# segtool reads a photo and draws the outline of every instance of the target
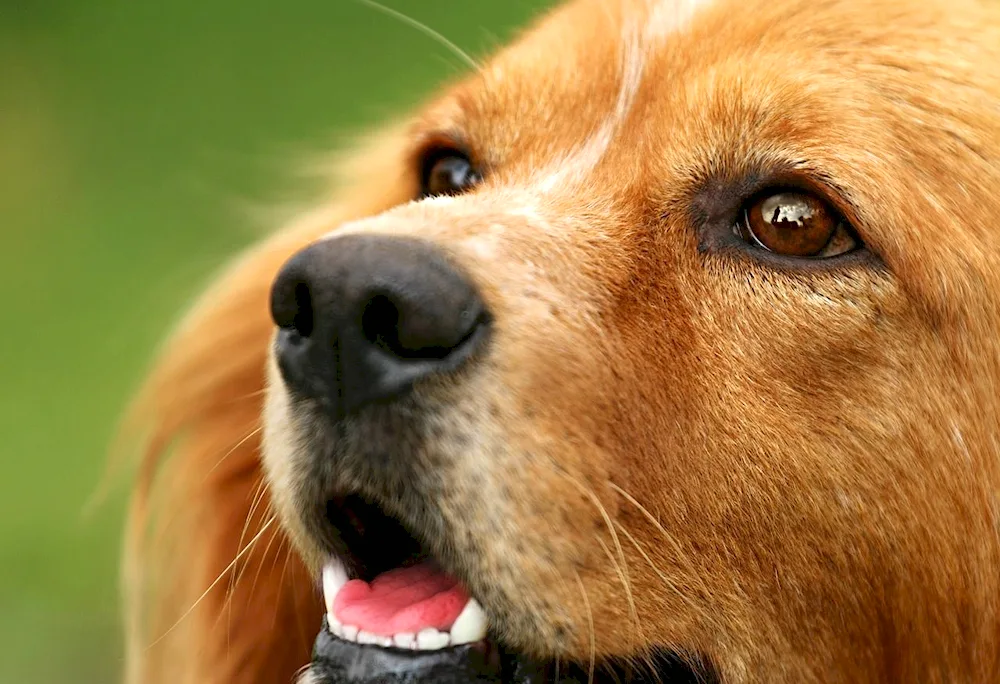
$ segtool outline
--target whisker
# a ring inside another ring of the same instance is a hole
[[[608,481],[609,486],[638,509],[654,526],[672,547],[678,558],[682,560],[687,567],[692,577],[698,576],[695,566],[674,537],[668,532],[654,515],[650,511],[631,495],[613,482]],[[703,593],[706,589],[703,583],[701,587]]]
[[[262,426],[259,426],[253,430],[241,439],[226,452],[205,474],[205,478],[216,470],[231,455],[248,441],[257,435],[263,430]]]
[[[630,534],[626,528],[619,523],[616,523],[620,530],[633,545],[640,554],[647,562],[651,568],[663,582],[683,600],[696,610],[700,610],[694,602],[682,592],[678,586],[671,580],[659,569],[636,539]]]
[[[291,550],[289,547],[287,536],[282,536],[276,551],[275,566],[279,557],[283,557],[282,568],[276,588],[279,594],[283,591],[287,571],[289,565]],[[272,621],[272,628],[277,626],[279,614],[279,602],[275,602],[275,609]],[[296,625],[301,624],[296,619]],[[272,565],[272,572],[274,568]]]
[[[602,538],[598,537],[598,542],[614,568],[621,584],[625,588],[630,616],[630,625],[634,632],[630,637],[635,642],[636,632],[640,637],[639,641],[641,642],[642,629],[639,625],[637,610],[635,607],[628,573],[616,559],[614,555]]]
[[[300,640],[303,644],[311,644],[315,638],[315,632],[306,626],[301,618],[301,604],[295,603],[295,614],[298,619],[294,620],[299,634]],[[284,565],[281,576],[279,580],[279,590],[283,588],[285,583],[286,573],[290,564],[296,562],[295,551],[288,537],[286,535],[283,540],[284,544],[288,547],[284,557]],[[323,606],[322,610],[324,615],[326,614],[325,601],[325,597],[320,589],[318,602]]]
[[[266,489],[266,481],[262,478],[257,484],[253,498],[242,528],[237,548],[242,548],[245,537],[250,526],[251,521],[254,517],[260,504],[263,500]],[[227,635],[231,633],[232,600],[236,590],[236,586],[242,578],[244,567],[237,572],[230,574],[230,581],[226,596],[225,607],[227,618]]]
[[[251,595],[254,593],[265,563],[272,546],[277,538],[279,541],[279,548],[281,543],[280,539],[281,535],[271,535],[260,558],[258,565],[249,593]],[[277,552],[272,562],[272,572],[276,565],[278,557]]]
[[[633,628],[641,635],[642,631],[639,624],[638,615],[631,586],[627,563],[622,546],[616,532],[611,518],[606,509],[592,489],[588,487],[561,468],[557,468],[558,472],[564,476],[586,496],[588,497],[601,515],[614,543],[616,551],[620,560],[620,564],[612,560],[617,573],[625,591],[629,609],[630,621]],[[602,547],[605,544],[601,540]]]
[[[574,574],[582,594],[585,605],[587,609],[590,640],[590,660],[589,667],[588,684],[593,684],[596,662],[596,636],[594,626],[593,615],[588,595],[578,572],[574,570]]]
[[[247,532],[253,519],[257,513],[260,506],[263,502],[267,491],[267,483],[265,479],[261,478],[256,487],[255,492],[242,529],[238,546],[241,546]],[[269,500],[268,507],[270,513],[271,502]],[[261,517],[267,517],[266,515]]]
[[[262,387],[262,388],[237,396],[237,400],[243,400],[260,397],[266,395],[268,391],[268,387]]]
[[[223,609],[214,624],[219,625],[225,614],[227,649],[231,648],[232,624],[232,613],[234,601],[237,593],[236,589],[247,569],[247,564],[245,563],[229,574],[230,580],[226,591]],[[253,503],[247,516],[236,548],[243,548],[243,541],[254,513],[261,500],[264,489],[264,482],[262,481],[257,485]],[[267,517],[271,515],[270,504],[264,516]],[[265,549],[265,557],[268,550]]]
[[[448,49],[473,69],[479,71],[481,67],[469,54],[440,33],[423,23],[399,11],[372,0],[356,0],[357,2],[379,11],[415,29],[429,37]]]
[[[274,535],[268,543],[268,545],[261,556],[256,575],[251,585],[249,594],[253,595],[261,573],[262,573],[265,561],[270,552],[273,542],[277,539],[277,544],[274,548],[274,554],[269,572],[274,573],[284,550],[286,539],[283,535]],[[272,617],[272,628],[276,628],[281,605],[281,599],[274,601],[274,611]],[[278,583],[275,587],[280,597],[281,590],[284,579],[284,570],[287,566],[287,563],[283,563],[283,568]],[[287,561],[287,553],[285,557]]]
[[[276,520],[276,516],[272,516],[250,542],[240,551],[239,551],[234,559],[218,576],[190,607],[167,630],[151,643],[147,645],[146,649],[148,650],[153,648],[175,630],[201,603],[215,588],[219,583],[236,565],[244,555],[249,552],[253,546],[270,527]]]

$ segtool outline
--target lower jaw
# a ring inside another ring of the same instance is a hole
[[[378,506],[353,495],[330,501],[326,514],[357,574],[365,578],[349,597],[340,593],[348,582],[347,570],[338,558],[330,558],[322,575],[327,616],[315,642],[311,667],[299,684],[463,684],[475,682],[514,684],[626,684],[716,684],[718,680],[711,671],[690,667],[668,651],[656,652],[647,658],[590,663],[534,659],[511,649],[493,637],[479,605],[461,590],[455,593],[441,577],[431,583],[436,589],[422,592],[413,600],[420,601],[432,596],[453,600],[465,596],[465,608],[459,611],[435,611],[438,620],[432,624],[413,620],[397,622],[372,621],[370,610],[356,610],[363,604],[383,618],[395,611],[412,607],[390,599],[397,587],[394,579],[389,586],[378,584],[392,574],[436,566],[432,558],[402,524],[386,515]],[[342,611],[349,603],[355,609],[349,614]],[[426,627],[430,638],[424,642],[422,627]],[[368,630],[368,638],[361,638],[364,630]]]
[[[310,674],[316,684],[414,684],[423,683],[458,684],[468,682],[542,682],[546,680],[531,677],[509,678],[511,663],[499,649],[484,641],[431,651],[417,651],[363,644],[343,640],[331,634],[325,617],[323,627],[316,640]]]
[[[698,673],[672,656],[658,656],[645,665],[630,666],[608,663],[595,666],[532,659],[508,650],[489,639],[483,641],[432,651],[417,651],[357,643],[341,639],[330,633],[326,618],[316,640],[308,676],[300,681],[304,684],[470,684],[474,683],[515,684],[596,684],[615,683],[708,684],[716,680],[707,672]]]

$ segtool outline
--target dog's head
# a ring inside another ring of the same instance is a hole
[[[1000,383],[1000,27],[993,13],[962,1],[576,0],[434,102],[373,159],[391,209],[343,224],[319,211],[309,220],[326,234],[294,255],[273,281],[272,312],[279,327],[270,358],[263,456],[273,497],[300,552],[336,591],[348,575],[369,582],[389,570],[418,565],[442,584],[426,595],[470,596],[483,611],[491,639],[513,653],[585,664],[673,655],[726,681],[908,681],[986,677],[997,668]],[[417,640],[408,626],[370,637],[383,645]],[[451,623],[426,619],[441,631],[419,645],[436,648]],[[342,637],[350,622],[333,616]]]

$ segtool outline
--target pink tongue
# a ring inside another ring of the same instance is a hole
[[[401,633],[415,634],[428,627],[447,632],[470,599],[457,581],[428,563],[422,563],[411,567],[394,569],[378,575],[370,584],[362,580],[349,580],[335,596],[333,608],[334,616],[344,625],[357,626],[360,630],[382,636],[390,636]]]

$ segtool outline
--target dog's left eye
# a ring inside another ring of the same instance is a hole
[[[736,234],[748,243],[781,255],[804,258],[825,258],[837,256],[857,249],[860,243],[850,226],[827,201],[807,192],[788,190],[770,192],[759,195],[745,206],[735,227]]]
[[[440,150],[431,154],[424,160],[422,173],[421,192],[421,197],[428,197],[446,195],[455,195],[466,191],[480,182],[481,176],[467,156],[456,150]]]

